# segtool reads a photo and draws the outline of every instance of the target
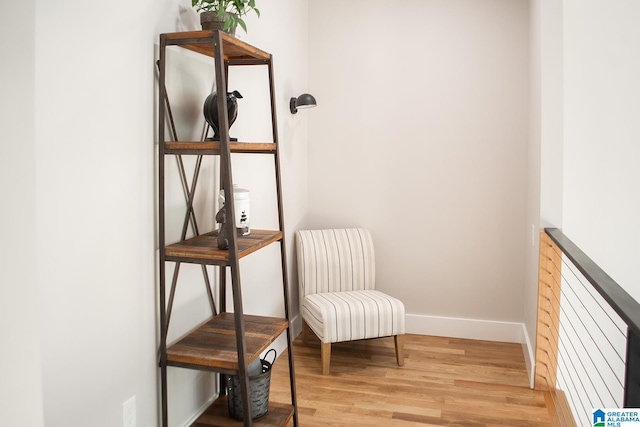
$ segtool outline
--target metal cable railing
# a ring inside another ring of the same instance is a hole
[[[594,408],[640,407],[640,345],[637,338],[640,334],[640,305],[558,229],[547,229],[541,234],[538,333],[536,357],[536,388],[549,391],[556,413],[557,423],[563,426],[588,425]]]

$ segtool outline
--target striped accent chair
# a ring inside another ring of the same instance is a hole
[[[297,257],[300,292],[300,309],[303,320],[303,336],[309,327],[321,341],[322,374],[329,375],[331,343],[391,336],[395,338],[396,357],[398,365],[404,365],[405,308],[401,301],[375,289],[375,258],[372,238],[368,230],[360,228],[347,229],[303,230],[296,232]]]

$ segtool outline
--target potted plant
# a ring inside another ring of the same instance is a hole
[[[255,5],[255,0],[192,0],[192,5],[200,13],[202,29],[220,29],[233,35],[238,25],[247,33],[246,23],[242,18],[252,11],[260,18],[260,11]]]

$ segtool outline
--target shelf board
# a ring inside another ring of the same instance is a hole
[[[227,402],[227,396],[221,396],[199,417],[191,427],[224,427],[243,426],[242,421],[235,420],[229,417]],[[292,418],[294,411],[293,405],[285,404],[270,401],[267,413],[263,417],[258,420],[253,421],[253,425],[258,426],[286,426]]]
[[[218,249],[217,244],[217,230],[167,246],[165,249],[165,258],[169,261],[176,261],[192,263],[217,264],[225,264],[229,262],[229,251]],[[238,250],[238,257],[242,258],[274,242],[281,241],[283,237],[282,231],[262,230],[251,229],[249,236],[240,236],[237,238]]]
[[[199,31],[168,33],[162,34],[165,38],[167,45],[176,45],[214,58],[214,51],[213,42],[214,30],[203,30]],[[222,32],[223,51],[225,60],[236,61],[254,61],[265,62],[271,59],[271,55],[241,40]]]
[[[174,344],[167,348],[167,365],[196,369],[209,370],[232,374],[238,370],[238,357],[235,331],[234,314],[225,312],[214,317],[184,337]],[[282,318],[248,315],[244,315],[246,352],[249,364],[258,358],[263,351],[281,334],[288,328],[288,321]]]
[[[213,154],[217,155],[221,153],[221,145],[220,141],[189,142],[183,141],[165,142],[165,154],[193,154],[200,155]],[[276,143],[240,142],[230,142],[230,151],[233,153],[275,153],[276,149]]]

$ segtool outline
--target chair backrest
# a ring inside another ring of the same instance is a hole
[[[316,293],[375,289],[375,256],[372,238],[368,230],[359,228],[349,229],[301,230],[296,233],[298,271],[301,297]]]

